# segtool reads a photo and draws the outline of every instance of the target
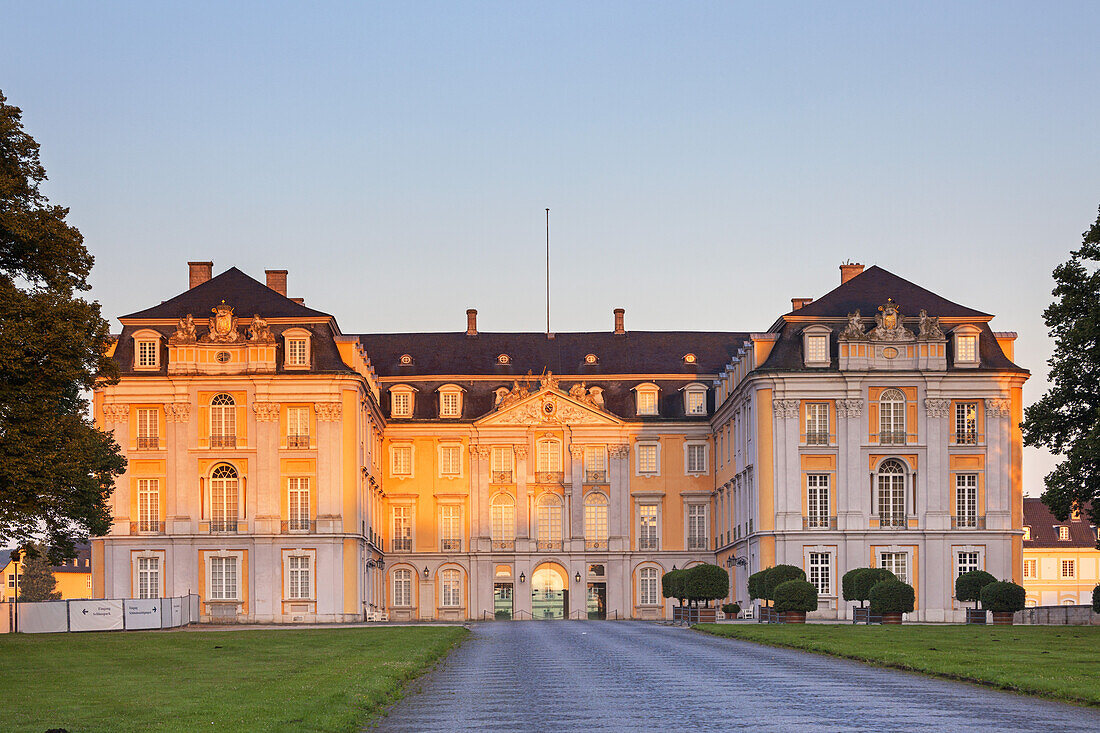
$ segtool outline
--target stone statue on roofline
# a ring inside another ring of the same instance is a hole
[[[946,339],[942,331],[939,324],[939,317],[929,317],[925,308],[919,311],[919,333],[918,338],[924,340],[931,340]]]
[[[866,336],[861,319],[860,311],[858,309],[853,313],[848,314],[848,322],[846,327],[839,338],[857,340],[866,338]]]
[[[270,330],[268,323],[257,314],[254,315],[249,327],[249,340],[253,342],[271,343],[275,340]]]
[[[169,345],[180,344],[191,344],[196,342],[197,338],[195,322],[192,314],[187,314],[186,316],[179,319],[177,325],[175,333],[169,339]]]

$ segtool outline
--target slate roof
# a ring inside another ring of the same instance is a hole
[[[192,313],[196,320],[208,318],[212,308],[223,300],[234,308],[234,313],[241,318],[247,318],[257,312],[265,318],[294,317],[329,317],[329,314],[306,307],[279,293],[234,267],[225,271],[205,282],[155,306],[121,317],[128,319],[161,319],[166,318],[177,319]]]
[[[10,561],[11,554],[12,550],[0,550],[0,570],[6,567]]]
[[[80,543],[75,546],[76,555],[74,559],[66,560],[64,565],[55,565],[51,566],[51,570],[55,573],[91,573],[90,561],[91,557],[91,547],[89,543]]]
[[[1023,525],[1030,527],[1031,539],[1023,542],[1024,548],[1085,548],[1094,549],[1097,545],[1096,527],[1091,525],[1086,512],[1082,512],[1080,520],[1070,518],[1065,521],[1058,520],[1039,498],[1025,498],[1023,500]],[[1069,540],[1058,540],[1058,526],[1069,526]]]

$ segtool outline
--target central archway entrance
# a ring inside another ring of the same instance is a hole
[[[544,563],[537,566],[532,574],[531,582],[532,602],[532,615],[535,620],[552,619],[564,619],[568,614],[568,577],[564,568],[556,563]]]

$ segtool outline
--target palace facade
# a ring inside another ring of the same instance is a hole
[[[1090,523],[1086,512],[1075,509],[1065,521],[1058,520],[1039,498],[1024,498],[1023,582],[1026,592],[1026,604],[1032,606],[1091,605],[1093,588],[1100,583],[1100,528]]]
[[[470,309],[464,333],[344,334],[333,317],[286,296],[286,271],[267,271],[266,285],[233,268],[212,278],[212,262],[194,262],[188,291],[125,318],[111,352],[122,378],[95,391],[96,420],[113,432],[129,461],[115,488],[111,533],[92,542],[95,597],[149,597],[199,593],[203,620],[303,622],[360,620],[384,612],[392,620],[455,620],[497,618],[661,618],[670,612],[659,585],[665,570],[713,561],[731,569],[731,599],[748,606],[746,576],[778,562],[799,565],[820,591],[820,617],[847,617],[838,582],[846,569],[885,565],[917,589],[917,620],[950,620],[962,615],[952,596],[955,575],[976,567],[1019,582],[1022,564],[1021,389],[1029,373],[1012,362],[1013,333],[991,331],[990,315],[953,303],[876,266],[842,265],[841,284],[819,299],[795,298],[792,310],[761,332],[628,331],[620,308],[606,333],[483,333]]]

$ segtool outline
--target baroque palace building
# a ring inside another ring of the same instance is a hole
[[[842,265],[840,286],[819,299],[801,298],[768,329],[761,332],[627,331],[619,308],[611,331],[595,333],[488,333],[478,330],[476,311],[468,311],[465,333],[344,334],[333,317],[286,296],[286,271],[267,271],[266,285],[233,268],[212,278],[212,262],[194,262],[187,292],[121,319],[123,330],[110,349],[122,379],[95,392],[96,419],[123,447],[129,467],[115,484],[111,533],[92,542],[93,589],[95,597],[151,597],[198,593],[204,621],[350,621],[386,612],[391,620],[455,620],[493,618],[661,618],[670,612],[659,585],[664,571],[714,561],[731,570],[731,598],[747,606],[746,578],[754,571],[779,563],[799,565],[820,591],[820,617],[847,617],[838,582],[846,569],[885,565],[917,589],[917,620],[950,620],[962,614],[952,595],[955,575],[976,567],[1019,582],[1022,565],[1021,392],[1029,373],[1012,362],[1013,333],[992,332],[987,314],[953,303],[880,268]]]

